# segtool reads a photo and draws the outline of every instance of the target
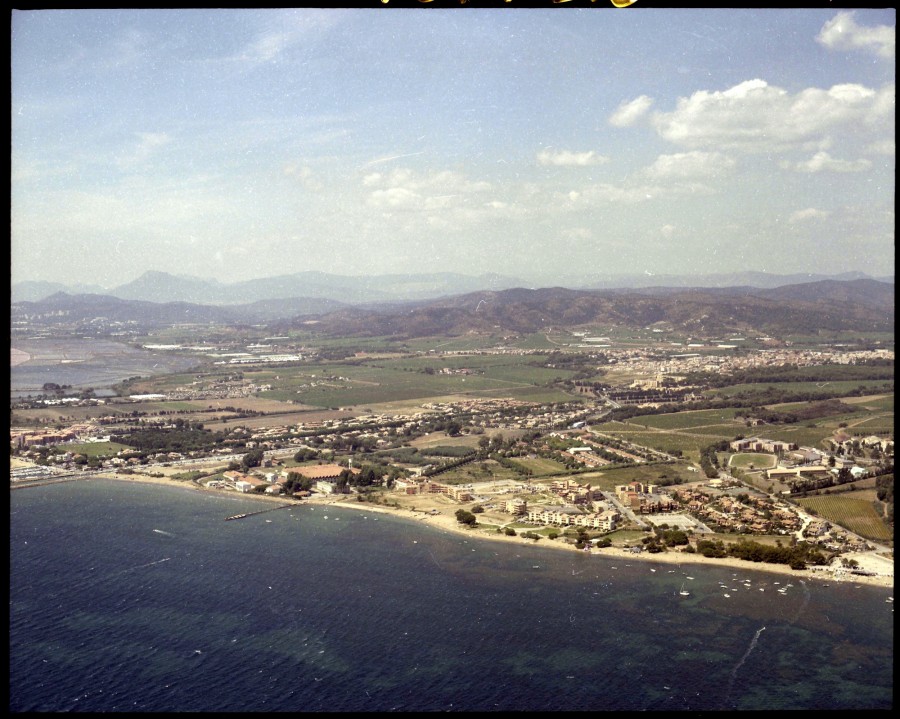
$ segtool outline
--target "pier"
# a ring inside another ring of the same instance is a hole
[[[251,512],[238,514],[231,516],[225,518],[225,521],[240,519],[265,513],[285,508],[297,506],[293,504],[287,504],[274,507]]]

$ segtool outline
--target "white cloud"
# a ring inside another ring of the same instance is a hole
[[[660,155],[654,163],[643,171],[644,175],[654,180],[675,179],[681,179],[691,177],[717,177],[729,172],[733,169],[736,163],[733,159],[721,153],[713,152],[692,151],[687,153]]]
[[[891,156],[895,155],[895,140],[891,139],[882,140],[874,142],[867,146],[866,151],[873,154],[886,155]]]
[[[803,222],[809,220],[814,220],[825,219],[830,216],[831,212],[814,208],[807,208],[794,212],[789,216],[788,221],[791,223]]]
[[[595,153],[594,151],[576,152],[565,150],[556,151],[544,150],[538,153],[537,158],[538,163],[543,166],[589,166],[603,164],[609,161],[609,158]]]
[[[363,178],[363,186],[379,185],[384,189],[376,189],[369,194],[366,203],[371,207],[379,208],[412,209],[419,208],[427,210],[445,209],[458,204],[469,195],[482,194],[491,190],[492,186],[488,182],[470,180],[460,173],[452,171],[441,171],[433,173],[417,173],[407,168],[398,168],[387,174],[372,173]]]
[[[715,190],[710,186],[697,182],[680,182],[669,185],[645,184],[627,184],[623,186],[618,186],[606,183],[601,183],[587,187],[579,192],[572,191],[563,196],[570,208],[575,205],[589,205],[601,203],[635,204],[654,200],[695,195],[707,195],[714,194]]]
[[[378,184],[382,181],[383,177],[381,173],[375,172],[376,173],[371,173],[363,177],[363,186],[373,186]]]
[[[840,160],[833,158],[826,152],[822,151],[817,153],[807,161],[799,162],[791,166],[796,170],[800,172],[813,173],[824,171],[839,172],[843,173],[864,171],[870,168],[872,164],[868,159],[861,159],[854,161]]]
[[[368,205],[378,208],[389,208],[412,207],[421,203],[422,197],[418,194],[406,188],[400,187],[393,187],[385,190],[376,190],[371,193],[368,200]]]
[[[862,50],[872,52],[883,58],[895,58],[895,28],[890,26],[882,25],[871,27],[859,26],[854,19],[854,12],[844,11],[839,13],[824,25],[816,39],[821,44],[831,50]]]
[[[640,119],[649,109],[653,103],[652,99],[645,95],[641,95],[636,99],[622,103],[613,113],[609,119],[609,124],[618,127],[627,127],[632,125]]]
[[[699,91],[688,97],[679,99],[674,111],[655,113],[652,121],[661,137],[674,143],[694,148],[711,147],[749,152],[765,152],[810,146],[824,146],[832,132],[858,132],[892,119],[894,106],[894,87],[889,85],[877,91],[857,84],[840,84],[827,89],[809,88],[794,94],[759,79],[746,81],[724,91]]]

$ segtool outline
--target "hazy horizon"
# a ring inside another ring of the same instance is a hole
[[[895,9],[759,9],[553,8],[368,8],[12,11],[11,20],[11,279],[118,287],[151,270],[230,283],[309,271],[356,276],[453,272],[475,276],[493,273],[547,286],[593,275],[710,275],[754,271],[781,275],[861,273],[882,278],[894,264],[895,116]]]

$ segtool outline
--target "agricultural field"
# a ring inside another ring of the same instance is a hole
[[[887,395],[880,395],[842,398],[842,402],[849,404],[856,405],[864,409],[871,411],[886,411],[893,412],[894,406],[894,397],[892,393]]]
[[[891,386],[893,384],[883,380],[842,380],[840,381],[800,382],[756,383],[733,385],[709,390],[708,394],[728,397],[767,392],[774,388],[779,392],[785,393],[794,392],[814,393],[825,392],[842,394],[851,392],[861,387],[875,391],[884,389],[886,385]]]
[[[848,429],[855,431],[865,430],[867,433],[880,434],[893,434],[894,428],[893,413],[889,416],[878,416],[848,425]]]
[[[873,541],[884,542],[892,542],[893,536],[891,528],[886,525],[875,509],[874,504],[877,500],[875,490],[863,490],[854,492],[838,493],[802,498],[796,501],[805,509],[810,510],[821,518],[844,527],[850,531]]]
[[[434,480],[441,483],[452,484],[465,484],[481,482],[505,480],[522,481],[522,475],[501,465],[493,460],[486,460],[482,461],[475,461],[434,476]]]
[[[565,401],[573,399],[564,393],[545,386],[555,379],[573,376],[571,371],[531,366],[527,363],[535,360],[529,357],[511,361],[509,357],[474,356],[460,357],[405,357],[360,363],[336,363],[244,372],[245,381],[271,385],[272,389],[259,393],[259,397],[282,401],[297,402],[320,407],[363,406],[382,403],[417,399],[423,401],[455,395],[470,397],[516,397],[539,401],[538,397],[548,397],[552,401]],[[442,374],[439,370],[445,367],[470,370],[469,374]]]
[[[776,466],[777,459],[775,455],[756,453],[738,453],[730,456],[729,463],[730,467],[741,469],[765,469],[772,468]]]
[[[764,427],[764,436],[769,439],[796,443],[797,445],[819,449],[827,449],[826,441],[833,436],[833,429],[826,427],[807,427],[803,425],[785,425],[779,426],[772,425]]]
[[[678,485],[698,481],[704,476],[700,473],[690,471],[687,464],[679,463],[674,464],[666,464],[631,466],[602,471],[599,477],[590,479],[591,485],[599,488],[604,491],[611,491],[617,486],[634,481],[639,481],[643,483],[659,483],[663,480],[678,479]],[[586,481],[582,477],[578,477],[577,481],[582,482]]]
[[[592,427],[601,432],[643,446],[669,453],[681,452],[683,457],[690,461],[698,462],[700,450],[720,439],[732,439],[734,434],[708,435],[695,435],[671,431],[622,430],[610,423],[605,423]]]
[[[514,457],[510,459],[517,464],[533,471],[532,477],[563,474],[568,471],[564,465],[554,460],[541,457],[530,458],[526,457]]]
[[[443,432],[435,432],[416,438],[409,442],[409,445],[420,450],[440,446],[453,446],[477,448],[479,439],[482,435],[478,436],[474,435],[467,435],[452,437]]]
[[[714,409],[678,412],[665,414],[638,416],[629,421],[630,423],[639,424],[649,428],[660,429],[686,429],[711,425],[721,425],[735,420],[736,408],[725,408],[723,409]]]

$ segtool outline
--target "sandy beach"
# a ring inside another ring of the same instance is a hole
[[[786,575],[800,579],[810,579],[893,588],[893,560],[870,553],[847,555],[859,562],[860,568],[877,573],[873,575],[856,575],[828,566],[795,571],[786,565],[749,562],[734,558],[709,558],[696,554],[674,551],[651,554],[646,552],[636,553],[619,546],[600,549],[593,549],[591,553],[616,558],[665,564],[721,566],[743,571],[762,571]],[[486,541],[510,543],[520,546],[524,543],[569,552],[584,551],[561,539],[542,539],[537,541],[517,536],[509,536],[491,529],[470,528],[458,522],[452,510],[447,510],[436,513],[415,509],[390,507],[357,501],[354,495],[318,496],[298,501],[299,504],[335,506],[368,512],[377,512],[422,522],[439,529]],[[128,475],[109,474],[103,477],[117,480],[184,488],[233,496],[233,491],[206,488],[193,483],[138,474]],[[294,501],[276,496],[248,493],[240,496],[264,502],[283,504]]]

